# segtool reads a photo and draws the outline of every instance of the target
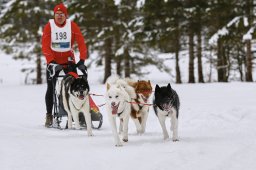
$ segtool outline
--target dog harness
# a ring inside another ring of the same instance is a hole
[[[118,117],[120,117],[123,112],[124,112],[125,108],[124,106],[124,108],[121,112],[117,113]],[[125,105],[126,107],[126,102],[124,103]]]
[[[71,21],[68,19],[66,19],[66,23],[65,26],[61,27],[59,27],[55,24],[54,19],[50,19],[51,35],[51,48],[53,51],[60,52],[66,52],[71,50]]]
[[[77,105],[75,104],[77,103],[74,103],[71,101],[72,104],[74,108],[78,111],[84,106],[85,102],[83,102],[83,103],[80,107],[79,109]],[[70,94],[71,97],[75,98],[77,97],[72,94]]]
[[[77,73],[73,72],[68,72],[68,74],[72,76],[76,79],[79,77]]]

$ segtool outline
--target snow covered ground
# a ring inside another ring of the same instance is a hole
[[[217,84],[173,85],[173,87],[179,93],[181,101],[181,107],[179,123],[179,131],[180,141],[175,143],[171,141],[163,141],[160,125],[151,108],[149,118],[147,124],[147,131],[145,135],[140,136],[135,133],[135,127],[132,121],[130,121],[129,138],[129,142],[124,144],[124,146],[119,148],[115,147],[110,127],[104,106],[100,109],[105,118],[101,130],[93,130],[94,136],[89,138],[84,130],[66,130],[48,129],[43,126],[45,113],[44,104],[44,96],[46,85],[24,86],[26,85],[0,85],[0,106],[1,110],[0,129],[1,138],[0,143],[0,170],[29,170],[64,169],[117,170],[129,170],[133,169],[148,170],[167,170],[171,169],[182,170],[194,169],[199,170],[239,170],[241,169],[252,170],[256,168],[256,164],[255,160],[256,156],[256,125],[255,127],[256,114],[255,97],[256,99],[255,84],[251,83],[233,83],[221,84]],[[91,91],[102,94],[106,88],[102,85],[93,85]],[[100,97],[93,97],[98,105],[104,103],[104,99]]]
[[[0,86],[0,170],[38,170],[57,169],[66,170],[70,169],[107,170],[168,170],[172,169],[179,170],[256,170],[256,128],[255,124],[256,114],[255,98],[256,98],[255,83],[222,83],[200,84],[184,84],[180,85],[172,84],[172,87],[180,94],[181,106],[179,121],[179,133],[180,141],[175,143],[171,141],[163,141],[161,127],[151,107],[147,125],[146,133],[140,136],[136,134],[134,122],[130,121],[129,128],[129,142],[122,147],[115,147],[110,127],[104,106],[100,108],[104,118],[103,127],[99,130],[93,130],[94,136],[89,138],[84,130],[67,130],[49,129],[44,127],[45,115],[44,94],[45,96],[46,85],[23,85],[19,71],[20,63],[1,57],[0,77],[3,81]],[[99,70],[89,69],[91,93],[105,94],[105,86],[99,83]],[[159,74],[153,73],[150,78],[154,84],[159,82],[163,85],[168,82],[164,76],[161,81]],[[104,103],[104,99],[100,97],[92,97],[98,105]]]

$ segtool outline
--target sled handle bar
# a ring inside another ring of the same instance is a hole
[[[82,65],[82,68],[80,68],[80,65],[78,68],[77,64],[74,64],[76,68],[77,68],[84,74],[82,75],[77,75],[80,76],[86,76],[87,78],[88,72],[87,74],[87,70],[85,66],[86,65]],[[72,64],[70,64],[66,63],[68,64],[58,64],[62,67],[57,68],[59,69],[55,71],[62,71],[63,69],[62,65],[63,66],[68,66]],[[63,76],[57,76],[60,77],[65,77]]]

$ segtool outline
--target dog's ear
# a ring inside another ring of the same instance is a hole
[[[157,83],[155,87],[155,92],[158,93],[160,89],[159,85]]]
[[[170,83],[168,83],[167,88],[169,90],[171,90],[172,89]]]
[[[110,88],[110,84],[108,82],[107,84],[107,90],[111,89]]]

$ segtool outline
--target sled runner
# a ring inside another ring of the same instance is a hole
[[[53,111],[53,118],[54,116],[53,123],[53,128],[57,128],[61,129],[66,128],[67,130],[67,123],[65,124],[62,123],[64,118],[68,116],[68,114],[64,108],[64,106],[62,102],[60,101],[64,101],[60,98],[63,96],[57,93],[59,93],[57,87],[59,82],[67,75],[58,75],[53,77],[53,94],[54,92],[53,99],[53,104],[54,102]],[[92,124],[92,128],[95,129],[100,129],[102,125],[103,121],[103,117],[99,109],[95,103],[94,102],[91,96],[89,96],[89,101],[91,117]],[[86,122],[83,114],[80,111],[79,116],[79,120],[80,126],[86,128]],[[80,77],[81,77],[85,75],[77,75]]]

